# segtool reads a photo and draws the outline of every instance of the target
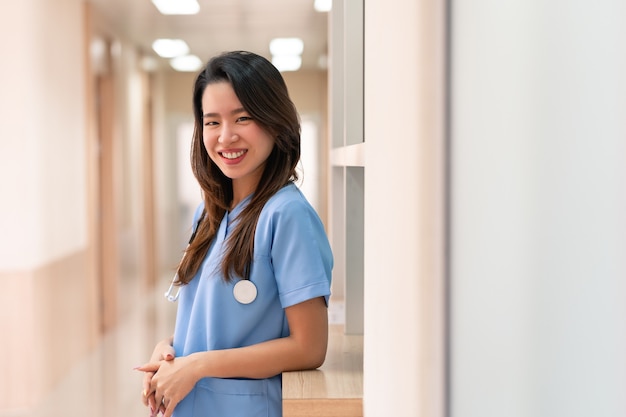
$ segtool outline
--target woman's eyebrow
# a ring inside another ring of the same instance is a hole
[[[234,115],[246,112],[246,110],[242,107],[235,109],[230,112],[231,115]],[[203,118],[208,118],[217,117],[220,115],[217,113],[205,113],[203,116]]]

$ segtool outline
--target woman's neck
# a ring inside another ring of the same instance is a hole
[[[249,192],[233,193],[233,198],[230,205],[229,210],[230,211],[231,211],[244,200],[254,191]]]

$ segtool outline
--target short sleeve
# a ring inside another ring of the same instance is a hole
[[[330,286],[333,261],[331,249],[322,223],[314,209],[310,206],[306,200],[302,198],[289,200],[280,205],[272,214],[271,220],[273,232],[270,254],[272,265],[277,283],[281,305],[285,308],[313,298],[323,296],[327,304],[330,293]]]

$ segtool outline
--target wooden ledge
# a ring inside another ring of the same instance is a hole
[[[343,325],[330,325],[329,330],[329,337],[328,350],[325,362],[318,370],[290,372],[283,373],[283,413],[285,417],[353,417],[362,416],[363,376],[363,335],[344,335]]]

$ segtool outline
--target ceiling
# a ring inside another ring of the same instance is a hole
[[[166,16],[160,14],[150,0],[88,0],[93,6],[95,23],[99,29],[104,28],[135,44],[148,55],[159,57],[152,51],[151,44],[156,38],[179,38],[185,40],[191,49],[191,53],[198,56],[203,61],[218,53],[229,50],[248,50],[270,58],[269,47],[270,40],[276,37],[300,37],[304,42],[304,51],[302,57],[302,69],[320,69],[319,62],[327,55],[327,24],[328,14],[315,11],[313,6],[314,0],[199,0],[200,12],[195,15]],[[169,67],[166,60],[159,58],[160,64],[164,67]]]

